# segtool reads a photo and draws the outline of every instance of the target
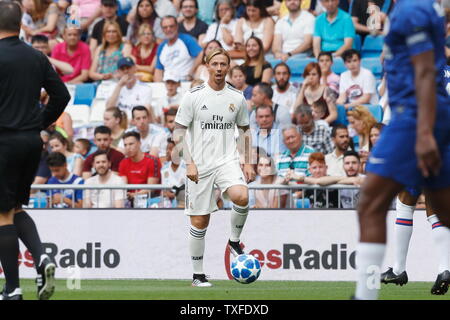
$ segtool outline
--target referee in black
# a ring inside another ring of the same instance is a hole
[[[0,1],[0,261],[5,275],[6,283],[0,296],[0,300],[22,300],[22,294],[19,282],[18,260],[20,239],[31,253],[38,273],[37,281],[38,299],[49,299],[54,290],[54,279],[55,265],[44,253],[40,238],[33,220],[22,208],[23,203],[28,205],[31,185],[38,167],[42,145],[40,132],[57,120],[70,100],[70,96],[67,89],[45,56],[41,53],[19,40],[22,12],[18,2]],[[41,88],[45,89],[50,98],[48,104],[41,109],[39,103]]]

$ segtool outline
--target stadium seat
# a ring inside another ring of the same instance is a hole
[[[301,76],[302,76],[306,65],[312,62],[317,62],[317,60],[313,58],[291,58],[293,59],[288,59],[286,63],[289,67],[291,71],[292,75]]]
[[[152,93],[152,101],[156,101],[162,98],[166,95],[166,88],[164,82],[150,82],[149,85],[151,89]]]
[[[101,98],[95,98],[93,102],[91,108],[91,110],[89,120],[90,123],[101,124],[103,124],[103,118],[104,112],[106,108],[106,100]]]
[[[89,123],[90,111],[90,106],[86,105],[70,105],[66,107],[65,111],[70,114],[71,117],[73,122],[73,126],[74,128]]]
[[[294,84],[298,84],[298,85],[303,83],[304,79],[301,75],[292,75],[290,79],[290,82]]]
[[[74,104],[77,105],[85,105],[90,106],[96,94],[96,85],[92,83],[84,83],[86,84],[81,84],[77,85],[75,89],[75,93]]]
[[[381,106],[379,105],[374,105],[364,104],[375,118],[377,122],[381,122],[383,118],[383,110]],[[349,124],[347,118],[346,111],[343,105],[337,105],[337,113],[338,113],[336,121],[335,119],[335,124],[342,124],[347,126]]]
[[[71,97],[70,101],[69,101],[68,105],[70,105],[74,104],[75,94],[76,85],[72,84],[67,84],[66,82],[66,86],[68,90]]]
[[[189,81],[182,81],[179,90],[181,90],[180,92],[183,94],[189,90],[190,90],[191,84],[193,82]]]
[[[335,124],[342,124],[347,126],[348,124],[348,122],[345,107],[342,105],[338,105],[336,106],[337,110],[337,119],[335,120]]]
[[[381,54],[384,42],[384,37],[382,36],[376,36],[376,37],[369,35],[367,35],[362,46],[361,52],[362,58],[368,58],[379,57]]]
[[[333,72],[339,75],[346,71],[347,71],[347,69],[342,58],[338,57],[333,59],[333,64],[331,68]]]
[[[361,62],[362,67],[363,67],[370,70],[374,75],[376,79],[381,79],[383,74],[383,67],[379,58],[363,58]]]
[[[107,100],[112,95],[113,91],[116,86],[116,82],[114,81],[102,81],[97,87],[96,93],[95,95],[95,99],[102,99]]]
[[[280,59],[276,59],[272,56],[274,55],[266,55],[265,57],[266,61],[270,63],[273,69],[278,63],[282,62],[281,61]]]
[[[377,122],[381,122],[383,119],[383,110],[381,106],[382,105],[367,105],[367,106],[369,110],[377,121]]]
[[[356,34],[353,42],[353,48],[358,51],[361,51],[361,36],[358,34]]]

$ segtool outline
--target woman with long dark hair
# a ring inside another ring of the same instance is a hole
[[[247,42],[252,37],[256,37],[262,40],[264,53],[267,53],[271,48],[274,35],[274,31],[275,23],[267,11],[263,1],[257,0],[247,0],[246,9],[243,17],[239,19],[236,28],[236,34],[235,39],[236,45],[236,49],[239,49],[239,46]]]
[[[132,45],[136,45],[139,40],[139,28],[142,24],[146,23],[150,25],[157,40],[157,42],[162,42],[164,35],[160,24],[161,20],[158,16],[154,8],[153,2],[150,0],[139,0],[136,10],[136,14],[133,22],[129,26],[127,31],[126,38]]]
[[[247,41],[245,45],[245,61],[242,66],[245,72],[246,76],[246,84],[253,86],[260,82],[270,83],[273,75],[273,71],[271,65],[265,59],[264,55],[263,44],[260,38],[253,36],[251,36]]]

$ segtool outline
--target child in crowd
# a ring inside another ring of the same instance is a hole
[[[79,154],[85,159],[90,155],[96,151],[97,147],[93,146],[89,140],[84,138],[80,138],[75,141],[74,146],[74,152]]]
[[[327,127],[329,127],[329,125],[327,121],[323,120],[325,118],[327,109],[327,105],[324,101],[320,100],[313,102],[312,107],[311,105],[313,118],[317,125],[323,125]]]

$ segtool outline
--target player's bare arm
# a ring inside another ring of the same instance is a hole
[[[186,164],[186,174],[189,179],[197,183],[198,181],[198,172],[197,167],[193,160],[191,155],[187,144],[185,138],[187,127],[180,124],[176,122],[175,127],[173,134],[173,138],[175,143],[174,152],[181,153],[181,157],[182,157]],[[177,158],[179,157],[174,157]]]
[[[434,51],[431,50],[412,57],[412,62],[414,67],[416,95],[418,104],[417,135],[416,146],[416,152],[418,160],[418,165],[424,177],[428,177],[431,175],[437,175],[441,166],[441,160],[438,148],[433,133],[436,116],[436,87],[435,78],[436,72],[434,64],[435,59],[434,55]]]
[[[251,158],[252,153],[251,150],[252,143],[251,142],[251,135],[250,126],[249,125],[245,126],[238,126],[239,132],[238,144],[242,148],[238,148],[239,152],[243,152],[244,156],[244,165],[243,172],[246,179],[248,183],[254,181],[256,176],[254,169],[253,162]]]

